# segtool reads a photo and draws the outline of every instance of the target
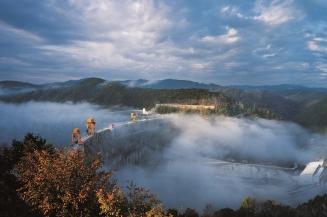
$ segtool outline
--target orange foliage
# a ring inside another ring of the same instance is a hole
[[[100,188],[113,189],[115,185],[115,181],[111,180],[112,172],[97,172],[101,165],[101,159],[93,159],[88,162],[82,152],[76,151],[65,152],[61,150],[57,150],[54,154],[44,151],[36,151],[26,156],[16,167],[18,179],[24,186],[18,190],[22,199],[29,205],[41,211],[46,216],[89,216],[98,204],[96,193]]]

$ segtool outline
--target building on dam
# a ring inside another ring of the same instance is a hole
[[[302,185],[317,185],[325,183],[327,180],[327,171],[325,168],[325,164],[324,160],[319,160],[321,161],[311,162],[309,163],[302,172],[299,177],[299,184]]]

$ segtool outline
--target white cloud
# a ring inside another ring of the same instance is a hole
[[[327,53],[327,46],[325,45],[318,45],[317,41],[308,41],[307,44],[308,48],[313,51],[315,51]]]
[[[236,16],[240,18],[247,18],[239,12],[239,8],[235,6],[229,5],[231,6],[225,6],[221,8],[220,13],[224,15],[232,16]]]
[[[28,63],[16,58],[10,57],[3,57],[1,58],[0,56],[0,64],[5,65],[13,65],[25,67],[29,67],[32,65]]]
[[[306,62],[302,62],[304,63],[300,63],[300,66],[304,69],[306,69],[310,67],[310,64]]]
[[[96,0],[91,2],[82,1],[70,1],[70,8],[63,8],[55,2],[48,6],[53,7],[63,15],[75,21],[84,34],[86,39],[80,40],[71,40],[69,44],[62,44],[43,45],[38,47],[45,53],[49,53],[54,56],[70,59],[85,67],[99,69],[103,69],[136,70],[140,71],[159,70],[172,69],[176,66],[167,66],[170,64],[159,63],[159,61],[177,62],[179,59],[166,52],[170,50],[171,43],[163,43],[159,40],[166,37],[165,32],[172,24],[168,15],[170,9],[163,3],[157,3],[151,0],[133,1],[112,1]]]
[[[308,48],[311,50],[315,51],[319,50],[319,48],[314,41],[308,41],[307,44]]]
[[[223,13],[228,11],[229,10],[229,6],[226,6],[222,8],[221,11]]]
[[[20,43],[27,43],[25,42],[34,43],[42,43],[46,41],[41,37],[34,33],[29,32],[23,29],[16,28],[5,23],[0,20],[0,38],[1,38],[6,35],[12,39],[13,39]]]
[[[226,27],[227,33],[223,35],[217,36],[206,36],[202,38],[201,39],[202,42],[205,42],[217,44],[232,44],[238,41],[240,38],[241,37],[237,36],[237,30],[233,28]]]
[[[327,38],[316,37],[312,40],[319,42],[327,42]]]
[[[261,42],[260,45],[260,47],[255,49],[253,52],[254,55],[262,58],[266,58],[273,57],[277,55],[282,52],[282,49],[274,46],[270,44],[266,45],[266,42]]]
[[[214,82],[224,85],[223,81],[229,80],[228,84],[233,84],[235,74],[245,76],[251,74],[251,78],[243,81],[254,81],[254,77],[258,76],[257,82],[271,82],[270,76],[266,81],[262,74],[276,73],[273,66],[278,65],[280,70],[294,72],[294,82],[301,83],[305,76],[295,75],[304,58],[312,67],[317,61],[322,63],[327,50],[325,15],[317,13],[323,4],[321,0],[307,3],[292,0],[252,1],[235,1],[176,1],[134,0],[118,1],[96,0],[77,0],[63,1],[49,0],[38,4],[27,12],[16,7],[15,3],[0,4],[0,9],[12,10],[17,13],[0,13],[0,38],[2,42],[0,49],[0,72],[18,72],[12,79],[20,77],[30,82],[41,77],[45,80],[54,79],[54,74],[60,75],[60,79],[66,79],[94,76],[109,79],[124,79],[143,78],[147,79],[182,78],[188,77],[201,82]],[[281,72],[274,77],[282,76]],[[284,62],[293,62],[288,65]]]
[[[256,20],[258,20],[266,23],[270,25],[278,25],[294,20],[298,20],[302,19],[304,15],[303,14],[300,9],[297,8],[295,3],[294,0],[278,0],[268,1],[258,0],[260,1],[257,1],[254,11],[259,15],[252,17]]]
[[[319,62],[318,61],[315,65],[315,67],[320,71],[324,73],[320,73],[320,77],[322,78],[326,78],[327,68],[327,63]]]
[[[96,3],[92,2],[92,9],[82,11],[83,16],[81,18],[87,27],[88,34],[92,37],[98,37],[117,42],[121,45],[129,46],[131,45],[135,46],[139,45],[148,46],[154,45],[165,30],[171,26],[171,22],[166,14],[169,13],[169,8],[163,4],[159,3],[156,5],[154,1],[147,0],[139,1],[126,1],[110,2],[101,0],[97,0],[98,4],[105,5],[98,8]],[[83,10],[86,7],[82,7]]]

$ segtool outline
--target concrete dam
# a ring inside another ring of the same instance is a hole
[[[163,153],[163,149],[170,143],[170,139],[163,137],[161,131],[167,130],[167,121],[161,117],[151,117],[133,122],[122,123],[113,125],[112,124],[107,128],[97,131],[94,135],[86,136],[81,139],[86,153],[92,155],[99,153],[104,160],[105,166],[111,169],[117,169],[123,166],[130,165],[140,165],[145,164],[147,165],[157,163],[162,159],[161,153]]]
[[[99,153],[104,162],[105,167],[116,170],[123,167],[128,166],[138,165],[142,167],[148,167],[164,166],[169,174],[174,174],[176,170],[181,170],[180,165],[184,166],[185,162],[190,165],[194,163],[194,167],[209,168],[212,172],[212,176],[221,176],[233,178],[237,177],[241,177],[252,180],[278,180],[285,182],[292,183],[292,178],[284,172],[295,169],[293,168],[287,168],[265,165],[257,165],[246,163],[229,162],[225,160],[208,158],[204,156],[200,157],[196,154],[193,156],[175,150],[172,144],[174,139],[178,137],[179,131],[169,119],[154,115],[150,115],[142,119],[125,123],[112,124],[108,127],[97,131],[94,135],[86,136],[81,138],[83,145],[75,145],[75,148],[83,148],[86,153],[92,155]]]

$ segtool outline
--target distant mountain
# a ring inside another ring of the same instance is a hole
[[[6,81],[0,81],[0,88],[8,90],[16,91],[28,88],[34,88],[34,89],[39,87],[41,85],[37,85],[25,82],[14,81],[8,80],[4,80]]]
[[[299,85],[282,84],[280,85],[264,85],[260,86],[242,85],[231,85],[227,87],[229,87],[236,88],[244,90],[267,90],[274,93],[284,96],[289,95],[291,95],[299,91],[319,92],[327,92],[327,88],[317,87],[319,88],[314,87],[312,88]]]
[[[130,87],[151,88],[158,89],[183,89],[192,88],[211,89],[217,87],[219,87],[219,85],[213,84],[207,84],[196,82],[185,80],[168,79],[152,81],[141,79],[137,80],[133,80],[115,81],[117,82],[126,85]]]
[[[59,82],[49,83],[42,85],[43,88],[56,88],[69,87],[75,85],[80,82],[84,80],[86,80],[86,78],[78,80],[71,80],[63,82]]]
[[[325,97],[327,96],[327,88],[313,88],[296,85],[283,84],[281,85],[276,85],[268,86],[270,85],[258,86],[252,86],[246,85],[236,86],[238,85],[228,87],[232,87],[240,89],[245,91],[258,90],[266,90],[277,95],[281,96],[285,99],[293,101],[299,104],[300,107],[307,108],[321,100]]]
[[[33,91],[40,87],[40,85],[37,85],[29,83],[16,81],[11,81],[8,80],[4,81],[0,81],[0,95],[9,95],[16,94]]]
[[[323,87],[318,88],[314,87],[312,88],[299,85],[282,84],[280,85],[264,85],[260,86],[242,85],[235,85],[223,86],[211,83],[210,84],[202,83],[186,80],[168,79],[151,81],[143,79],[136,80],[130,80],[114,81],[131,87],[151,88],[160,89],[174,89],[197,88],[210,89],[222,87],[235,89],[246,90],[248,91],[253,90],[266,90],[284,97],[286,96],[293,95],[299,92],[308,92],[327,93],[327,88],[321,88]]]

